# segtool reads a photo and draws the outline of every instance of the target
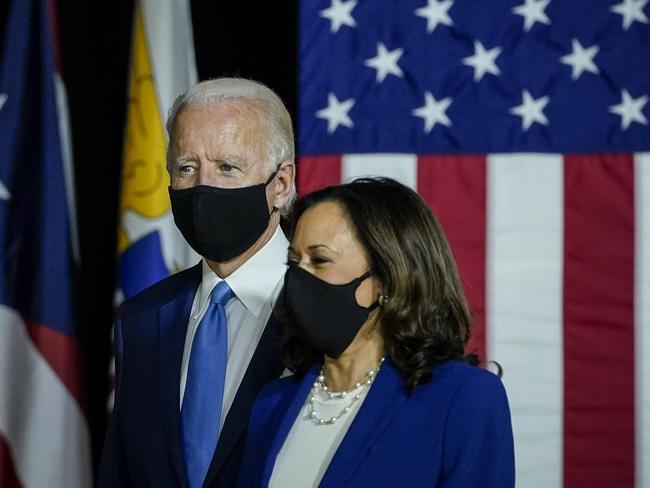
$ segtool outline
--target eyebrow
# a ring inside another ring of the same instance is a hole
[[[172,164],[175,166],[179,166],[182,164],[192,161],[196,161],[196,159],[192,157],[186,156],[181,156],[177,157],[172,160]]]
[[[220,162],[237,166],[243,169],[247,169],[250,167],[250,163],[244,159],[235,156],[225,155],[219,155],[221,156],[212,157],[207,160],[214,163],[218,163]],[[192,156],[180,156],[175,158],[172,163],[176,167],[188,162],[200,162],[199,159]]]
[[[244,168],[250,168],[250,163],[246,160],[241,158],[233,155],[220,155],[216,157],[210,157],[209,160],[211,162],[222,162]]]
[[[317,249],[323,248],[335,253],[338,253],[338,251],[324,244],[314,244],[316,245],[311,245],[306,248],[310,251],[319,250]],[[296,250],[291,246],[288,246],[288,252],[292,252],[296,254],[298,254]]]

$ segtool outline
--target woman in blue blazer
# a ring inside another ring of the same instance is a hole
[[[239,483],[241,487],[379,487],[506,488],[514,486],[514,449],[508,401],[499,377],[476,366],[478,358],[463,351],[470,334],[470,313],[444,233],[431,211],[416,193],[391,179],[363,179],[312,193],[298,203],[294,216],[294,233],[288,256],[289,265],[277,313],[286,326],[282,360],[293,375],[271,383],[259,395],[253,411]]]

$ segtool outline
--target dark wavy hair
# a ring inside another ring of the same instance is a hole
[[[387,298],[379,309],[375,326],[379,326],[383,338],[386,357],[391,359],[403,376],[409,389],[429,381],[435,367],[447,360],[455,360],[477,365],[479,358],[474,354],[465,354],[465,348],[471,331],[471,313],[460,283],[458,272],[446,238],[435,216],[419,195],[404,185],[387,178],[361,178],[350,183],[326,188],[307,195],[298,201],[291,218],[292,232],[304,211],[324,202],[334,202],[340,206],[351,223],[357,239],[365,250],[371,268],[382,285],[383,293]],[[309,367],[322,360],[322,355],[308,345],[301,332],[282,310],[280,299],[277,316],[286,324],[282,345],[283,364],[298,377],[302,377]]]

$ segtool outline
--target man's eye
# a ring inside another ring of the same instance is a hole
[[[178,167],[178,172],[185,175],[190,173],[193,171],[193,167],[189,165],[182,165]]]
[[[226,172],[232,172],[235,168],[235,167],[229,164],[222,164],[220,167],[221,171]]]

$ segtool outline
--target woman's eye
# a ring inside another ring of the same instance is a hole
[[[193,169],[193,167],[189,165],[182,165],[178,167],[178,172],[181,174],[185,175],[190,174]]]
[[[229,164],[222,164],[220,168],[221,170],[222,171],[228,173],[228,172],[232,172],[235,168],[235,167]]]
[[[329,259],[323,257],[317,256],[312,258],[312,262],[317,265],[324,264],[330,262]]]

